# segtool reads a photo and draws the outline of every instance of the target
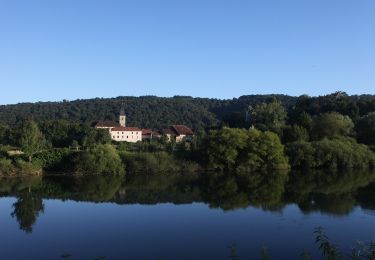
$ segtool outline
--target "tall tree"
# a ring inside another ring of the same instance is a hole
[[[40,152],[45,146],[45,139],[38,126],[34,121],[30,120],[24,122],[21,129],[20,138],[20,145],[22,150],[28,158],[30,163],[32,159],[32,156],[36,153]]]
[[[271,101],[273,102],[267,103],[263,103],[256,106],[252,114],[252,120],[255,127],[263,131],[272,131],[280,134],[282,128],[285,126],[285,122],[287,114],[281,102],[275,100]]]
[[[365,116],[360,119],[356,125],[356,130],[358,138],[358,141],[369,145],[375,146],[375,112],[372,112]]]
[[[347,136],[353,133],[354,124],[349,116],[345,116],[336,112],[332,112],[330,113],[325,113],[318,116],[314,118],[311,132],[311,136],[316,140],[322,139],[323,137],[332,138],[342,136]]]

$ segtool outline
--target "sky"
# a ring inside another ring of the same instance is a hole
[[[131,0],[0,0],[0,104],[9,104],[22,102],[55,101],[102,97],[156,95],[161,96],[187,95],[197,97],[231,98],[243,95],[276,93],[296,96],[306,94],[313,96],[331,93],[339,90],[352,94],[375,94],[375,0],[369,0]]]

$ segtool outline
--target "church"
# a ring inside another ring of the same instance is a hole
[[[140,128],[136,127],[127,127],[126,124],[126,116],[123,108],[121,111],[119,117],[119,122],[107,121],[102,121],[98,122],[95,126],[95,128],[100,129],[108,129],[109,132],[112,140],[120,142],[124,142],[123,141],[135,143],[135,142],[142,141],[142,131]]]

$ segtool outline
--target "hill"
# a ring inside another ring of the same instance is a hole
[[[33,118],[36,122],[40,122],[48,120],[58,120],[63,119],[72,122],[82,122],[90,124],[96,121],[103,120],[117,120],[120,109],[123,104],[127,117],[128,125],[132,125],[147,128],[160,129],[172,124],[185,124],[194,128],[203,127],[213,127],[218,125],[223,118],[233,115],[239,115],[244,118],[246,110],[249,105],[255,105],[264,102],[273,97],[279,99],[287,107],[291,107],[296,102],[296,97],[281,95],[248,95],[232,99],[223,99],[195,98],[187,96],[175,96],[170,98],[151,96],[132,97],[100,98],[82,100],[55,102],[22,103],[11,105],[4,105],[0,106],[0,123],[11,125],[16,125],[28,118]]]

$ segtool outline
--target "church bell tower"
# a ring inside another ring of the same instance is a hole
[[[124,107],[122,106],[120,111],[119,122],[122,127],[126,127],[126,117],[124,109]]]

